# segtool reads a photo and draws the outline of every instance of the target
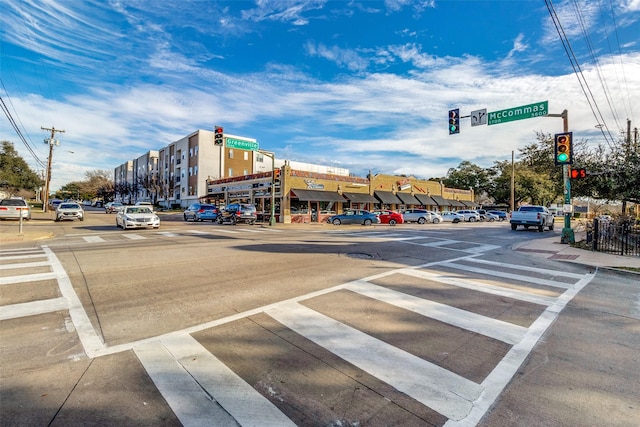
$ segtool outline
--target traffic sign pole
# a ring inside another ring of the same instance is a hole
[[[574,230],[571,229],[571,212],[564,212],[564,228],[562,229],[561,242],[564,244],[575,243],[575,239]],[[571,206],[571,186],[569,176],[569,164],[562,164],[562,170],[564,189],[564,204]],[[566,109],[560,114],[547,114],[547,117],[559,117],[563,119],[563,133],[569,133],[568,118],[568,112]]]

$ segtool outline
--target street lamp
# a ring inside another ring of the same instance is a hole
[[[260,150],[257,151],[266,156],[271,158],[271,169],[272,173],[271,182],[271,209],[269,225],[274,227],[275,223],[275,163],[274,154],[270,153]]]

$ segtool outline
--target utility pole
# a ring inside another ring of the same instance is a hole
[[[54,144],[59,146],[59,141],[55,140],[55,132],[64,133],[66,130],[59,130],[52,126],[51,128],[40,127],[42,130],[51,131],[51,137],[44,140],[45,144],[49,143],[49,152],[47,170],[46,178],[45,183],[45,188],[43,200],[43,212],[47,212],[49,197],[49,191],[51,178],[52,160],[53,148]]]

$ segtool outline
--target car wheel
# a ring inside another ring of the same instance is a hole
[[[461,220],[457,218],[451,221],[454,223],[459,223],[460,221]]]
[[[185,213],[183,216],[185,222],[188,222],[188,219]]]
[[[82,221],[84,220],[84,217],[80,217],[79,220]]]
[[[370,219],[365,219],[364,221],[364,225],[367,226],[373,225],[372,224],[372,220]]]
[[[424,217],[420,217],[417,222],[420,224],[424,224],[426,223],[426,219]]]
[[[341,224],[341,223],[340,219],[337,218],[333,220],[332,223],[333,225],[337,225],[336,226]]]
[[[515,231],[517,229],[517,225],[515,224],[511,224],[511,230]]]
[[[395,219],[391,219],[390,221],[389,219],[389,225],[394,226],[398,223],[397,222]]]
[[[552,231],[554,230],[554,225],[553,223],[549,226],[549,230]]]
[[[494,218],[490,218],[489,221],[489,222],[493,222],[496,220]]]
[[[544,231],[544,227],[545,226],[542,225],[538,226],[538,230],[539,232],[543,232]]]
[[[475,222],[476,220],[476,218],[474,217],[470,217],[469,220],[469,222]]]
[[[58,218],[57,216],[55,219],[55,222],[59,222],[60,220],[59,216]]]
[[[434,218],[432,222],[435,224],[437,224],[441,221],[437,218]]]

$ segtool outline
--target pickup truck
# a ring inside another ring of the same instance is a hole
[[[537,227],[539,232],[543,232],[545,227],[552,231],[554,227],[554,217],[546,207],[542,206],[528,206],[522,206],[516,211],[512,213],[510,221],[511,227],[512,230],[516,230],[519,225],[522,225],[526,230],[530,227]]]

